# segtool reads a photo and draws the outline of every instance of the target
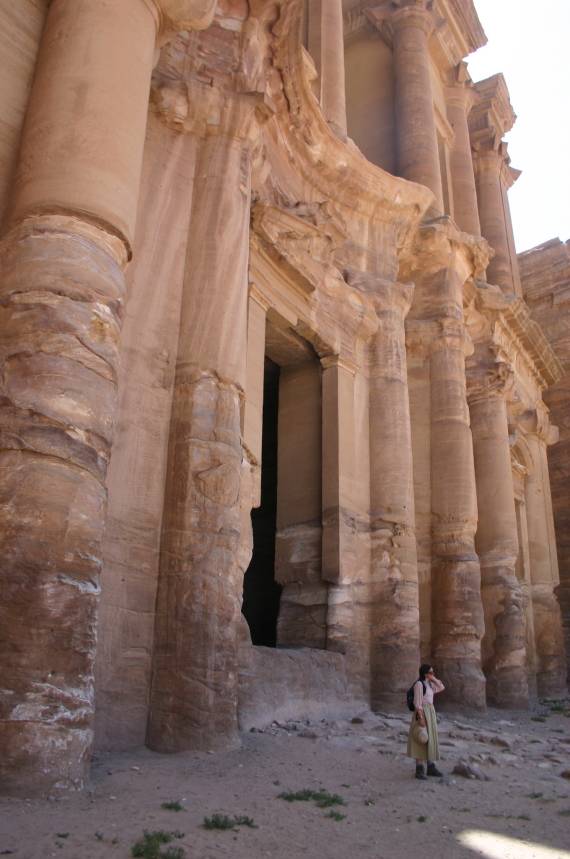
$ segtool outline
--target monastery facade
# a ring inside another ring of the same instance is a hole
[[[239,744],[239,732],[281,718],[353,714],[356,708],[401,709],[420,662],[432,662],[446,687],[441,706],[456,712],[484,712],[487,706],[526,709],[534,698],[567,695],[564,637],[570,641],[570,248],[558,239],[516,256],[507,192],[516,178],[503,138],[516,119],[502,74],[474,83],[464,60],[487,41],[471,0],[23,0],[0,3],[2,110],[0,114],[0,386],[0,791],[17,795],[55,795],[83,787],[92,749],[225,750]]]

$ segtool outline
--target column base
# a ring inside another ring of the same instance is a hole
[[[0,722],[0,747],[2,751],[0,766],[0,794],[24,798],[39,798],[56,797],[76,792],[84,789],[84,780],[88,772],[94,733],[90,727],[73,729],[34,721]]]
[[[524,667],[514,666],[515,667],[501,669],[486,675],[487,705],[498,708],[528,710],[530,705],[530,700],[527,677]]]
[[[435,702],[437,708],[447,712],[468,715],[474,712],[485,713],[487,709],[486,694],[486,681],[479,665],[476,661],[467,662],[463,660],[447,659],[440,657],[434,658],[437,678],[441,680],[446,688],[444,692],[437,695]]]

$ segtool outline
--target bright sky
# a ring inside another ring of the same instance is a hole
[[[564,241],[570,238],[570,0],[474,0],[489,44],[467,58],[470,74],[475,82],[503,71],[517,118],[514,128],[506,137],[512,166],[523,171],[509,194],[517,251],[523,251],[557,236]]]

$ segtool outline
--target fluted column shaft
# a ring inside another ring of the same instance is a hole
[[[530,432],[525,437],[531,451],[534,462],[534,469],[527,479],[525,486],[530,563],[532,608],[534,628],[538,695],[559,698],[567,696],[565,655],[560,607],[553,591],[559,580],[546,448],[551,433],[542,431],[539,426],[538,432]]]
[[[237,742],[237,635],[240,617],[242,578],[239,565],[242,451],[240,409],[245,388],[247,331],[248,251],[252,149],[257,125],[255,117],[258,95],[221,92],[213,108],[208,88],[197,85],[189,95],[192,105],[203,99],[206,111],[213,110],[217,122],[206,123],[207,134],[198,148],[181,315],[180,337],[174,386],[165,496],[147,745],[162,752],[233,747]]]
[[[481,567],[481,591],[485,620],[485,632],[482,643],[482,663],[487,682],[487,702],[499,707],[528,708],[529,694],[526,671],[525,623],[522,592],[516,577],[515,565],[519,549],[512,479],[508,424],[505,398],[510,389],[512,372],[506,364],[496,364],[484,379],[471,380],[469,401],[473,439],[478,509],[478,524],[475,544]]]
[[[499,286],[504,294],[514,294],[516,290],[513,274],[508,228],[506,219],[504,190],[501,177],[503,172],[506,155],[502,153],[502,144],[498,150],[485,148],[475,156],[474,167],[481,233],[496,253],[487,266],[486,278],[489,283]]]
[[[455,134],[450,153],[450,163],[453,193],[453,218],[462,231],[477,236],[481,234],[481,227],[479,218],[476,187],[467,116],[472,105],[474,96],[473,91],[465,87],[457,85],[446,89],[445,94],[447,106],[447,116]]]
[[[89,760],[93,733],[93,661],[95,656],[101,550],[106,504],[105,473],[111,450],[119,357],[120,318],[125,289],[123,271],[130,253],[138,198],[151,72],[160,16],[158,7],[140,0],[52,0],[47,18],[24,128],[14,188],[7,215],[8,231],[1,242],[0,374],[2,378],[0,424],[1,590],[11,610],[4,614],[0,660],[0,790],[28,796],[81,788]]]

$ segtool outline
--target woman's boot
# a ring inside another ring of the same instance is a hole
[[[428,762],[427,767],[427,776],[433,776],[442,777],[444,774],[439,770],[434,762]]]
[[[427,780],[427,777],[424,771],[424,769],[423,764],[416,764],[416,770],[415,777],[416,779],[420,779]]]

